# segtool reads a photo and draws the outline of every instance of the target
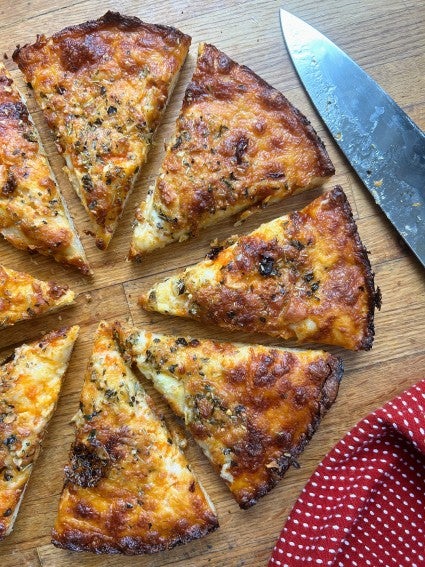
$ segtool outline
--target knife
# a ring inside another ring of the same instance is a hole
[[[425,267],[425,135],[387,93],[338,47],[318,31],[295,16],[281,9],[280,16],[282,30],[286,44],[296,70],[308,94],[333,137],[376,202],[420,261]]]

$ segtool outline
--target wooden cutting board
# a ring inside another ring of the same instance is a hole
[[[21,342],[38,338],[42,332],[77,322],[82,327],[55,415],[50,425],[41,455],[35,467],[12,535],[0,544],[0,566],[115,566],[248,567],[265,566],[279,532],[304,484],[325,454],[362,417],[424,376],[425,362],[424,271],[412,257],[376,206],[328,135],[305,95],[282,42],[277,13],[281,6],[311,23],[345,50],[379,82],[421,127],[425,129],[425,33],[425,5],[421,0],[307,1],[259,0],[252,2],[190,0],[154,1],[46,0],[0,0],[0,53],[11,54],[16,44],[34,41],[36,33],[50,34],[66,26],[97,17],[110,8],[151,22],[174,25],[193,37],[192,52],[183,70],[152,151],[107,253],[97,250],[83,231],[90,228],[85,214],[61,169],[63,164],[54,147],[53,138],[10,56],[6,64],[25,93],[54,170],[74,216],[96,276],[91,280],[48,259],[20,252],[0,241],[0,261],[9,267],[27,271],[38,277],[67,283],[79,294],[75,308],[0,332],[0,360]],[[135,208],[145,195],[162,159],[164,141],[169,137],[195,62],[197,42],[204,40],[214,44],[238,61],[247,65],[282,92],[307,115],[325,142],[338,172],[328,187],[340,182],[347,194],[383,294],[383,309],[376,317],[376,342],[371,352],[353,353],[331,349],[343,357],[346,369],[338,399],[300,459],[301,470],[290,470],[277,488],[247,512],[239,509],[200,451],[190,442],[188,457],[217,507],[221,528],[206,538],[158,555],[130,558],[76,554],[56,549],[50,543],[50,531],[54,522],[68,451],[74,433],[70,421],[78,407],[79,394],[93,335],[99,319],[128,321],[160,332],[273,344],[263,336],[231,335],[216,328],[145,313],[136,305],[137,295],[155,281],[203,258],[211,240],[249,231],[263,222],[308,203],[320,190],[290,199],[252,216],[242,227],[235,228],[230,220],[219,223],[189,243],[173,245],[146,258],[140,266],[126,262]]]

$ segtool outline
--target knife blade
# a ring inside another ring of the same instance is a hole
[[[389,95],[346,54],[326,37],[299,18],[282,9],[280,15],[282,30],[286,45],[296,70],[310,98],[333,137],[376,202],[420,261],[425,267],[425,135]]]

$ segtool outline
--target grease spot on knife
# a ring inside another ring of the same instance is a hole
[[[374,123],[374,127],[376,127],[379,117],[384,114],[385,110],[384,107],[381,107],[375,106],[375,110],[374,111],[370,116],[370,122],[372,122]]]

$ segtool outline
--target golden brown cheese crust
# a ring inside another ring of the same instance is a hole
[[[350,206],[341,187],[336,188],[319,197],[302,210],[294,212],[263,225],[249,235],[239,238],[231,247],[213,249],[206,260],[155,286],[141,297],[141,305],[148,309],[214,323],[228,329],[261,332],[289,340],[331,344],[354,350],[371,349],[374,333],[374,307],[380,305],[380,292],[374,288],[374,278],[366,251],[360,240]]]
[[[74,301],[75,294],[65,285],[60,285],[54,282],[48,282],[37,279],[26,273],[13,270],[0,265],[0,329],[13,325],[19,321],[26,320],[69,305]]]
[[[17,248],[54,257],[58,262],[76,267],[86,275],[91,272],[82,247],[60,194],[37,134],[27,109],[4,66],[0,62],[0,233]]]
[[[343,370],[340,359],[322,351],[288,351],[256,345],[243,345],[160,335],[138,330],[127,331],[119,330],[121,341],[140,369],[167,398],[172,408],[185,422],[195,440],[201,445],[217,471],[226,482],[239,505],[243,508],[250,507],[275,486],[291,464],[297,466],[296,459],[317,428],[321,418],[335,400]],[[164,388],[168,378],[172,383],[177,381],[184,391],[176,396],[177,389]]]
[[[104,249],[108,245],[140,167],[145,163],[152,136],[158,125],[172,88],[172,83],[184,61],[190,45],[190,37],[173,28],[145,23],[136,18],[109,12],[99,19],[64,29],[51,37],[39,36],[34,44],[18,48],[12,56],[33,87],[36,99],[42,109],[50,127],[56,133],[58,146],[66,160],[70,178],[96,228],[97,247]]]
[[[173,240],[183,240],[198,233],[199,229],[216,221],[218,217],[228,216],[257,204],[280,200],[292,194],[321,184],[334,173],[334,168],[323,144],[305,117],[279,92],[246,67],[238,64],[212,45],[201,44],[197,65],[191,82],[186,91],[174,138],[168,146],[165,158],[155,186],[144,205],[138,211],[131,256],[136,256]]]
[[[76,417],[76,436],[71,450],[70,461],[65,470],[66,479],[53,534],[53,543],[57,546],[76,551],[132,554],[153,553],[200,537],[218,527],[216,515],[190,468],[183,454],[174,442],[165,425],[156,414],[151,401],[137,379],[125,363],[112,336],[112,329],[107,323],[101,323],[96,336],[92,356],[89,363],[81,396],[80,409]]]
[[[78,336],[79,326],[51,332],[39,341],[22,346],[16,350],[11,360],[0,366],[0,539],[9,534],[12,529],[15,518],[34,464],[38,456],[46,429],[55,408],[62,382],[74,344]]]

